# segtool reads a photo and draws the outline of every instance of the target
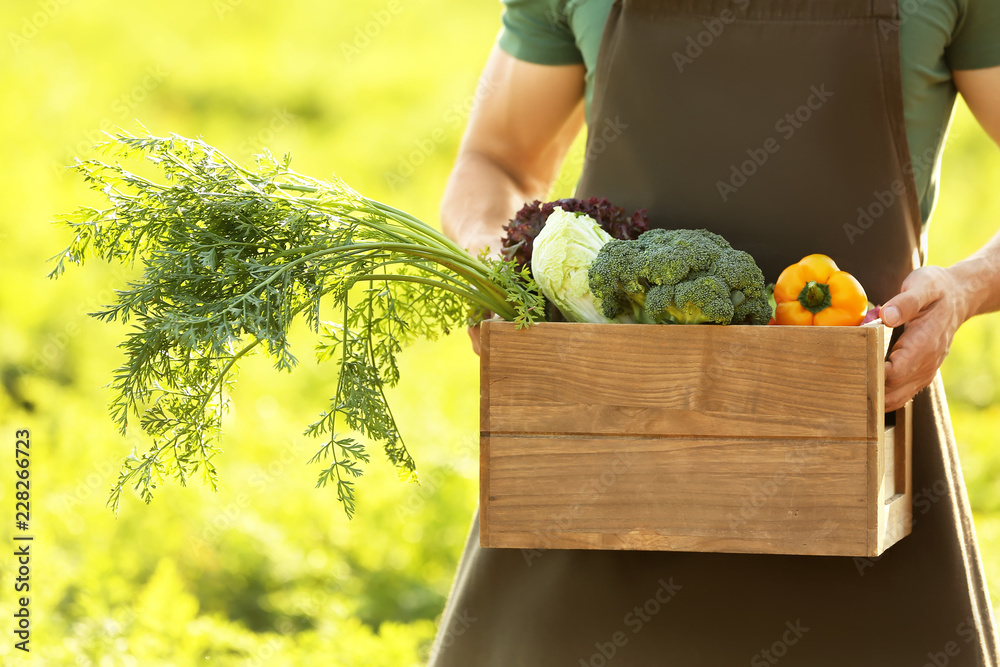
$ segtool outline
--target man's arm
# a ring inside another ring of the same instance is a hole
[[[982,69],[953,71],[953,78],[957,87],[973,114],[984,129],[996,142],[1000,145],[1000,66]]]
[[[485,247],[496,253],[503,235],[502,227],[526,201],[544,198],[557,175],[561,162],[583,124],[584,65],[546,66],[519,61],[495,46],[486,64],[479,83],[479,101],[473,110],[459,149],[455,165],[447,183],[441,207],[442,226],[447,235],[475,254]]]
[[[976,119],[993,140],[1000,146],[1000,67],[954,72],[954,81]],[[977,288],[968,317],[1000,310],[1000,237],[1000,232],[974,255],[953,267],[963,277],[964,281]]]
[[[1000,234],[996,234],[985,246],[968,258],[948,268],[929,266],[914,271],[903,283],[900,294],[888,301],[881,312],[882,319],[889,327],[907,323],[904,335],[899,339],[886,366],[886,411],[899,408],[918,391],[930,384],[943,361],[959,326],[974,315],[1000,310]],[[954,81],[973,114],[987,133],[1000,145],[1000,67],[953,72]]]

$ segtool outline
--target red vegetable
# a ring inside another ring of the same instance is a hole
[[[568,198],[545,203],[536,200],[524,206],[504,228],[507,233],[501,244],[503,256],[521,266],[530,265],[534,239],[542,229],[547,219],[557,205],[567,212],[581,212],[593,218],[608,234],[617,239],[636,239],[643,232],[649,230],[649,220],[644,209],[637,210],[630,218],[623,209],[612,205],[607,199],[592,197],[586,200]]]
[[[866,324],[877,319],[879,319],[881,306],[874,306],[868,310],[861,324]]]

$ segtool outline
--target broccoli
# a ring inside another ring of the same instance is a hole
[[[671,323],[766,324],[772,316],[762,272],[748,253],[734,249],[723,237],[705,230],[675,230],[655,229],[643,233],[635,240],[611,240],[603,246],[589,269],[588,275],[590,288],[604,315],[612,320],[628,314],[638,323]]]

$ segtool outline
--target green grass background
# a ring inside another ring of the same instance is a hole
[[[51,224],[54,215],[97,200],[64,166],[76,155],[87,157],[102,128],[138,129],[136,118],[155,133],[198,135],[243,160],[264,145],[276,153],[292,152],[296,169],[321,178],[335,172],[364,193],[436,222],[438,202],[467,116],[476,80],[499,26],[500,4],[402,0],[273,3],[248,0],[177,0],[171,3],[124,3],[105,0],[10,0],[1,4],[0,202],[0,438],[7,449],[0,488],[0,545],[11,545],[13,503],[11,461],[15,428],[32,432],[32,664],[131,665],[250,664],[412,665],[425,661],[468,528],[477,493],[478,365],[464,334],[413,347],[403,357],[403,380],[390,398],[424,479],[422,486],[402,484],[377,454],[359,486],[358,517],[349,523],[329,490],[312,489],[317,470],[304,464],[317,445],[300,435],[334,390],[330,369],[310,363],[306,336],[298,347],[303,364],[293,375],[280,375],[258,358],[243,366],[224,442],[219,492],[167,483],[148,507],[129,495],[116,519],[103,505],[122,456],[146,446],[139,434],[117,435],[105,411],[124,327],[100,324],[85,314],[108,302],[128,274],[95,261],[55,282],[46,279],[49,258],[68,243],[65,231]],[[997,319],[983,316],[963,327],[943,370],[993,600],[1000,599],[1000,460],[994,446],[1000,413]],[[942,200],[931,229],[931,260],[946,265],[972,252],[994,234],[1000,219],[1000,154],[961,108],[945,156]],[[0,558],[1,663],[30,664],[11,644],[12,558]],[[571,165],[553,194],[570,192]]]

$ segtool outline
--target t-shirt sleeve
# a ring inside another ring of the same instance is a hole
[[[499,46],[510,55],[520,60],[542,65],[565,65],[582,63],[583,59],[563,9],[564,0],[501,0],[504,7],[501,30],[498,39]]]
[[[958,5],[965,5],[950,44],[947,48],[947,57],[952,70],[977,69],[1000,66],[1000,0],[966,0]]]

